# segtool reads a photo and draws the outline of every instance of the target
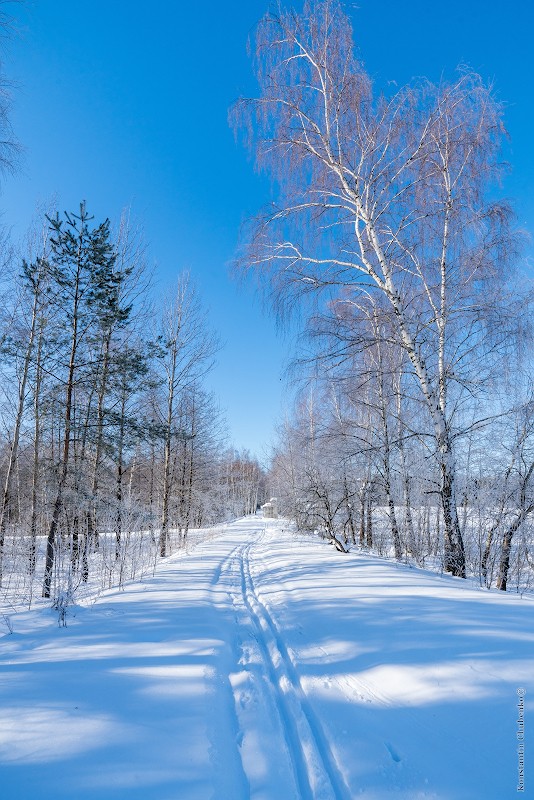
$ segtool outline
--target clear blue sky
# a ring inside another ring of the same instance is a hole
[[[233,441],[261,455],[269,444],[283,393],[282,369],[292,342],[277,335],[273,321],[261,311],[252,286],[240,287],[227,274],[242,221],[268,200],[269,182],[255,174],[246,153],[235,143],[227,124],[227,107],[240,95],[255,91],[246,45],[248,35],[269,4],[263,0],[205,0],[201,4],[163,0],[150,4],[139,0],[29,0],[11,8],[20,32],[5,50],[5,73],[14,82],[12,123],[25,152],[20,173],[3,181],[0,203],[6,223],[23,233],[39,204],[56,194],[60,208],[76,208],[82,197],[97,216],[117,218],[126,204],[143,224],[162,291],[169,289],[179,271],[190,268],[225,346],[210,382],[227,413]],[[515,200],[521,223],[534,231],[534,109],[533,6],[526,0],[462,0],[436,4],[421,0],[361,0],[350,8],[359,52],[379,88],[394,80],[399,86],[419,74],[435,79],[451,74],[458,63],[467,64],[495,83],[498,95],[508,103],[506,122],[512,139],[507,155],[515,169],[503,188]]]

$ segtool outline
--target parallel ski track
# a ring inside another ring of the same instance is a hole
[[[319,720],[313,711],[307,698],[286,646],[268,610],[259,598],[255,587],[250,567],[250,551],[262,541],[264,535],[259,539],[239,547],[231,554],[238,557],[240,569],[242,598],[253,626],[269,680],[273,697],[282,725],[296,784],[302,800],[350,800],[351,794],[341,773]]]

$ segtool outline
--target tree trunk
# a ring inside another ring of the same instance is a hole
[[[45,561],[45,569],[42,594],[43,598],[49,598],[51,593],[51,586],[55,549],[55,539],[63,504],[63,494],[68,472],[71,437],[71,421],[73,401],[74,381],[78,341],[78,308],[79,298],[77,285],[75,293],[71,347],[66,390],[66,396],[64,420],[64,434],[62,458],[56,495],[48,534]]]
[[[115,560],[119,560],[121,548],[122,528],[122,512],[123,490],[123,477],[124,467],[123,463],[124,455],[124,438],[125,432],[124,428],[126,408],[126,392],[123,391],[121,402],[121,408],[119,436],[117,451],[116,495],[116,502],[117,506],[116,510],[115,531]]]
[[[444,435],[440,443],[441,457],[440,461],[441,483],[440,495],[444,522],[444,565],[445,571],[462,578],[466,578],[465,563],[465,554],[457,510],[455,492],[455,472],[453,459],[448,437]]]
[[[41,398],[42,366],[41,361],[42,357],[43,329],[44,325],[41,320],[36,355],[36,366],[34,396],[34,440],[32,474],[31,508],[30,527],[30,538],[29,567],[30,575],[34,576],[36,567],[36,556],[38,501],[37,503],[39,480],[40,446],[41,438]]]
[[[371,549],[373,545],[373,533],[372,510],[372,500],[371,493],[370,490],[367,498],[366,509],[366,543],[367,547]]]
[[[26,388],[36,335],[40,297],[40,282],[38,278],[35,284],[32,310],[30,331],[24,361],[22,375],[20,380],[14,431],[11,443],[0,509],[0,587],[2,583],[3,555],[6,526],[10,511],[11,503],[12,484],[18,456],[20,434],[24,412]]]
[[[534,472],[534,462],[532,462],[526,474],[523,478],[521,484],[520,510],[515,519],[505,532],[503,538],[501,557],[499,567],[499,573],[497,581],[497,588],[506,592],[509,571],[512,539],[514,535],[529,514],[534,513],[534,503],[526,506],[526,495],[529,482]]]
[[[356,535],[354,523],[352,504],[350,501],[346,471],[344,471],[343,479],[344,491],[344,499],[347,517],[347,521],[349,529],[351,543],[356,546]]]
[[[167,414],[165,430],[164,445],[163,483],[162,492],[162,505],[159,548],[161,558],[167,557],[168,543],[169,510],[171,487],[171,469],[172,471],[171,456],[172,428],[174,421],[174,399],[177,355],[176,348],[176,341],[171,343],[171,360],[168,379]]]
[[[497,581],[497,588],[506,592],[510,562],[511,548],[513,537],[527,516],[534,511],[534,504],[519,513],[516,518],[503,535],[501,557],[499,567],[499,573]]]
[[[365,519],[366,505],[365,490],[363,487],[360,491],[360,515],[359,538],[359,543],[360,547],[365,547],[365,530],[366,532]]]

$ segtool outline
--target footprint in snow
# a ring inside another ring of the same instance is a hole
[[[401,757],[396,750],[390,743],[386,742],[384,744],[390,755],[392,759],[395,763],[400,763],[401,761]]]

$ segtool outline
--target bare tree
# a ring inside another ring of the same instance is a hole
[[[10,120],[11,101],[8,83],[4,75],[3,64],[0,61],[0,173],[12,173],[17,166],[20,154],[20,146],[15,137]],[[4,0],[0,1],[0,38],[8,38],[12,35],[14,19],[2,9],[9,4]]]
[[[238,516],[254,514],[259,502],[265,501],[265,474],[257,459],[246,450],[240,451],[229,450],[224,457],[224,472],[226,487],[226,504],[232,516]]]
[[[483,498],[488,507],[484,516],[484,520],[488,519],[488,528],[483,552],[481,558],[481,571],[485,582],[491,586],[490,560],[495,542],[499,541],[496,587],[506,592],[508,582],[513,540],[515,535],[520,528],[534,512],[534,461],[533,438],[534,431],[533,400],[531,398],[517,408],[511,411],[493,427],[493,435],[497,434],[500,441],[500,448],[508,457],[508,463],[501,466],[496,476],[490,467],[486,474],[486,479],[493,477],[491,484],[491,496]],[[498,465],[497,453],[494,453],[495,461]]]
[[[164,309],[159,338],[163,351],[162,365],[164,375],[165,395],[162,399],[160,411],[160,422],[163,444],[163,462],[160,538],[160,556],[165,557],[168,553],[169,515],[171,504],[171,493],[176,477],[173,467],[173,449],[175,444],[187,438],[190,434],[178,423],[180,416],[179,410],[185,394],[212,367],[214,354],[218,346],[215,336],[208,331],[206,317],[201,308],[199,298],[188,273],[183,273],[179,279],[174,298]]]
[[[354,55],[351,25],[338,0],[309,0],[300,14],[290,10],[267,14],[257,28],[255,55],[260,97],[239,101],[234,112],[238,125],[243,120],[260,167],[269,170],[280,186],[278,201],[252,224],[241,262],[260,271],[281,314],[299,298],[353,302],[364,295],[379,295],[389,305],[397,342],[403,349],[430,419],[439,469],[445,540],[445,568],[457,576],[465,576],[465,555],[457,509],[454,417],[462,391],[476,392],[491,367],[487,353],[503,353],[507,325],[496,326],[507,284],[507,269],[516,248],[510,225],[510,212],[505,203],[486,203],[484,190],[499,173],[498,150],[503,131],[500,106],[478,75],[463,73],[455,82],[433,85],[425,80],[401,90],[392,97],[373,97],[370,79]]]
[[[11,348],[15,350],[14,357],[20,356],[21,363],[14,424],[9,450],[9,455],[0,505],[0,586],[2,581],[2,562],[6,525],[10,515],[12,499],[12,490],[19,450],[19,442],[27,400],[27,387],[32,363],[39,338],[39,333],[42,320],[42,309],[46,302],[45,290],[48,268],[45,251],[32,265],[23,261],[23,270],[26,298],[22,298],[23,310],[29,317],[29,325],[24,337],[25,341],[22,346],[23,352],[19,353],[19,347],[13,338]],[[27,302],[28,296],[30,301],[28,306]],[[20,341],[22,337],[17,337]]]

